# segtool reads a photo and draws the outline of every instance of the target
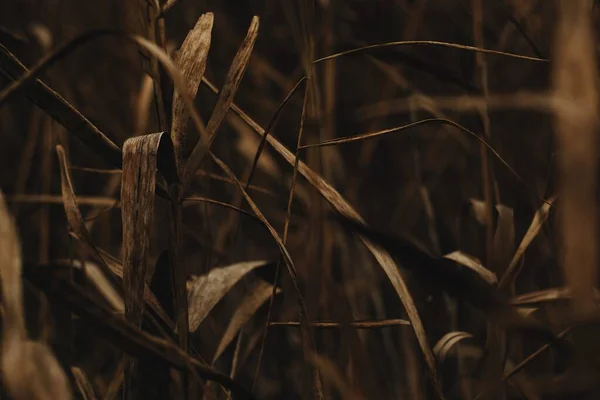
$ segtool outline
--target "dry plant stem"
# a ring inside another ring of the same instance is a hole
[[[579,111],[577,115],[556,108],[556,135],[560,152],[559,159],[559,195],[561,199],[561,206],[559,210],[559,220],[562,230],[562,259],[565,277],[573,293],[572,311],[577,314],[585,314],[593,311],[596,307],[593,297],[593,289],[597,278],[598,256],[597,202],[595,197],[597,183],[598,115],[597,69],[595,53],[595,41],[590,12],[590,2],[583,0],[559,1],[560,18],[555,45],[555,67],[553,71],[554,88],[558,94],[578,105]]]
[[[351,327],[357,329],[375,329],[402,326],[410,326],[410,322],[402,319],[388,319],[390,320],[372,321],[356,321],[347,323],[335,322],[310,322],[309,325],[317,329],[342,329],[346,327]],[[279,321],[275,322],[269,322],[269,327],[299,327],[299,322],[289,321]]]
[[[396,264],[389,253],[368,239],[361,236],[360,239],[375,258],[386,274],[407,312],[428,367],[431,380],[435,389],[436,397],[440,399],[444,398],[435,363],[435,359],[432,352],[421,320],[411,295],[400,273]],[[298,172],[308,180],[334,208],[337,212],[350,219],[364,223],[363,219],[339,193],[319,175],[309,168],[305,163],[298,161]],[[269,135],[266,140],[290,165],[295,165],[297,158],[277,140]],[[264,136],[264,129],[236,105],[232,104],[231,109],[237,114],[259,135]],[[203,81],[214,93],[218,92],[215,86],[203,77]]]
[[[291,205],[293,201],[295,187],[297,176],[297,168],[298,154],[300,147],[302,135],[304,127],[308,97],[309,85],[305,85],[305,89],[302,113],[299,132],[297,142],[297,147],[291,187],[286,211],[286,217],[282,239],[284,245],[286,244],[289,227],[289,223],[291,211]],[[280,256],[277,265],[273,285],[272,292],[270,297],[265,325],[262,336],[257,365],[254,377],[252,389],[254,392],[260,371],[270,321],[275,297],[279,283],[280,278],[281,262],[282,260]],[[268,131],[265,131],[265,134],[262,139],[261,144],[263,144],[267,137]],[[256,162],[260,154],[261,153],[257,152]]]

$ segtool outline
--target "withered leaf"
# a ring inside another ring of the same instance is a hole
[[[237,263],[229,266],[212,269],[208,274],[199,276],[192,277],[188,290],[189,324],[189,331],[192,332],[196,331],[201,323],[212,309],[239,280],[254,269],[268,265],[269,261],[260,260]]]
[[[231,319],[220,341],[214,356],[213,357],[213,365],[220,356],[235,337],[238,332],[244,325],[256,312],[261,305],[272,295],[273,286],[261,280],[257,280],[248,293],[242,300]],[[277,293],[282,292],[278,288]]]

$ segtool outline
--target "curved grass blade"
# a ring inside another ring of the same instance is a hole
[[[461,251],[455,251],[450,253],[443,256],[443,258],[454,261],[474,271],[484,280],[490,285],[494,285],[498,283],[498,280],[495,273],[494,273],[481,264],[481,262],[476,258],[472,256]]]
[[[78,389],[84,400],[95,400],[97,399],[92,385],[84,371],[78,367],[71,367],[72,374],[75,379]]]
[[[40,400],[63,399],[68,400],[72,398],[69,382],[64,372],[52,352],[45,344],[29,340],[25,324],[21,273],[22,269],[21,248],[15,224],[7,209],[2,192],[0,190],[0,282],[2,293],[2,330],[1,359],[0,363],[3,385],[14,400]]]
[[[216,136],[217,131],[229,110],[247,67],[258,34],[259,24],[259,18],[255,15],[252,20],[246,36],[234,59],[230,68],[224,85],[219,94],[218,99],[208,123],[207,128],[207,134],[206,138],[200,138],[186,163],[182,178],[184,186],[188,184],[191,177],[194,176],[208,152]]]
[[[549,202],[543,204],[535,214],[531,223],[516,251],[511,261],[500,280],[497,288],[501,289],[505,288],[515,280],[519,272],[518,263],[526,250],[538,234],[549,215],[551,208],[558,196],[554,195],[547,201]]]
[[[191,282],[188,288],[189,326],[189,332],[195,332],[212,309],[231,289],[236,284],[246,275],[255,269],[270,264],[270,262],[265,260],[251,261],[237,263],[229,266],[212,269],[208,274],[199,276],[192,277]]]
[[[443,362],[451,349],[460,341],[469,338],[473,338],[473,335],[467,332],[461,331],[456,331],[454,332],[450,332],[444,335],[436,344],[433,348],[434,353],[439,362]]]
[[[412,46],[431,46],[444,47],[481,53],[503,56],[517,59],[540,62],[549,62],[549,60],[541,58],[522,55],[483,48],[447,42],[437,41],[398,41],[375,44],[353,49],[327,56],[313,61],[314,64],[329,60],[334,59],[353,54],[364,52],[375,49],[389,47]]]

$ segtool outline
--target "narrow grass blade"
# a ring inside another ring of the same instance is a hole
[[[338,53],[315,60],[313,63],[319,63],[324,61],[338,58],[349,55],[387,47],[414,46],[430,46],[445,47],[475,52],[495,55],[531,61],[542,62],[548,62],[549,60],[536,57],[527,56],[505,52],[460,44],[440,41],[403,41],[389,42],[371,45],[353,49]]]
[[[253,261],[243,262],[224,267],[215,268],[205,275],[192,277],[188,290],[189,324],[190,333],[196,331],[201,323],[212,309],[229,291],[233,286],[254,269],[268,265],[271,262],[259,260],[261,261]]]
[[[84,371],[78,367],[71,367],[71,371],[75,380],[80,393],[84,400],[95,400],[97,399],[92,385]]]
[[[194,176],[208,152],[216,136],[216,134],[223,120],[229,111],[231,105],[246,70],[258,33],[259,23],[259,19],[256,15],[252,20],[246,36],[231,65],[224,85],[220,93],[216,104],[207,126],[208,135],[207,140],[201,137],[192,152],[185,166],[185,170],[182,176],[182,181],[184,185],[188,184],[190,178]]]
[[[447,254],[442,257],[456,262],[474,271],[483,279],[490,285],[494,285],[498,283],[498,280],[495,273],[494,273],[481,264],[480,260],[472,256],[461,251],[454,251],[454,252]]]
[[[518,274],[518,264],[521,258],[524,254],[526,250],[538,234],[549,215],[551,208],[557,197],[553,195],[546,204],[545,202],[536,213],[529,227],[517,249],[510,263],[504,273],[498,285],[499,290],[505,288],[515,280]]]
[[[176,57],[175,61],[180,70],[187,85],[188,94],[191,98],[195,98],[202,78],[205,72],[208,53],[210,48],[211,40],[211,34],[213,25],[214,17],[213,13],[205,13],[198,20],[196,24],[186,37]],[[171,136],[175,150],[176,159],[179,167],[181,169],[187,153],[185,146],[187,142],[187,136],[186,126],[189,118],[189,114],[178,90],[176,90],[173,97]]]
[[[256,312],[260,307],[270,296],[272,292],[272,285],[260,280],[258,280],[252,287],[247,295],[243,298],[231,319],[220,341],[216,351],[213,357],[212,363],[214,364],[234,338],[238,332],[245,324]],[[278,288],[277,293],[282,292]]]

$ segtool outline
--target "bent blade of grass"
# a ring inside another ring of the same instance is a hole
[[[218,302],[229,292],[233,286],[254,269],[268,265],[271,262],[264,260],[252,261],[242,262],[227,266],[213,269],[207,274],[199,276],[193,276],[190,284],[188,288],[189,322],[189,332],[195,332],[201,323]]]
[[[491,285],[494,285],[498,283],[498,280],[496,274],[485,267],[481,263],[477,258],[461,251],[455,251],[450,253],[443,256],[445,258],[456,262],[472,270],[478,274],[484,280]]]
[[[511,261],[500,280],[498,287],[500,289],[504,289],[515,280],[519,272],[518,267],[518,263],[528,247],[533,241],[540,231],[544,223],[548,218],[551,208],[558,196],[554,195],[545,203],[538,210],[535,214],[531,223],[516,251]]]
[[[434,353],[436,357],[440,363],[444,361],[451,349],[459,342],[464,339],[473,338],[473,335],[467,332],[461,331],[454,331],[446,334],[439,340],[433,348]]]
[[[146,274],[151,231],[154,218],[154,190],[156,183],[156,176],[159,165],[159,157],[173,157],[173,149],[169,136],[161,132],[132,138],[125,141],[123,148],[123,170],[121,186],[121,201],[123,261],[123,283],[125,298],[125,319],[135,327],[141,327],[144,309],[144,292],[146,285]],[[129,358],[126,362],[124,385],[124,390],[126,394],[134,390],[132,383],[133,376],[139,371],[135,360]],[[176,177],[175,163],[173,158],[170,163],[172,168],[171,174],[164,174],[169,181]],[[163,159],[162,166],[167,163]]]
[[[2,381],[8,392],[16,400],[49,400],[55,398],[59,398],[68,400],[72,397],[69,383],[65,374],[52,352],[45,344],[29,340],[25,324],[22,282],[22,265],[21,246],[15,224],[6,206],[3,194],[0,190],[0,283],[2,291],[2,335],[0,368],[2,372]]]
[[[182,182],[187,185],[198,169],[209,151],[218,130],[223,120],[227,114],[233,101],[245,72],[258,34],[259,24],[259,18],[255,15],[252,20],[246,36],[234,59],[230,68],[224,85],[221,90],[216,104],[207,126],[207,134],[206,138],[200,138],[186,163],[184,172],[182,176]]]
[[[57,145],[56,150],[60,168],[61,178],[61,184],[62,200],[69,227],[70,233],[76,237],[82,244],[88,248],[98,261],[101,268],[104,273],[111,281],[116,286],[118,285],[114,277],[117,273],[104,259],[100,253],[86,227],[79,209],[72,182],[72,178],[70,173],[69,164],[65,152],[61,145]]]
[[[438,398],[444,398],[435,363],[435,359],[431,350],[424,328],[412,297],[396,264],[388,252],[365,237],[360,236],[361,240],[376,259],[388,277],[407,312],[427,364],[430,376]],[[342,197],[340,193],[336,190],[318,174],[311,169],[303,162],[298,160],[298,172],[308,180],[333,207],[338,213],[347,218],[364,224],[364,220],[348,202]],[[296,162],[296,156],[281,144],[274,136],[268,135],[265,140],[293,167]],[[231,108],[258,134],[264,137],[265,130],[236,105],[232,104]],[[216,93],[216,88],[204,77],[203,81]],[[244,197],[249,198],[246,193]],[[308,331],[308,326],[304,329]]]
[[[219,342],[217,349],[213,357],[212,361],[213,365],[233,340],[238,332],[265,302],[271,295],[272,289],[272,285],[260,280],[258,280],[252,287],[247,295],[243,298],[229,322],[224,334]],[[282,293],[279,288],[276,293]]]
[[[353,54],[364,52],[371,50],[388,47],[415,46],[434,46],[451,48],[473,52],[503,56],[517,59],[547,63],[549,60],[541,58],[522,55],[494,50],[448,42],[436,41],[422,41],[415,40],[411,41],[402,41],[388,42],[370,45],[345,51],[324,57],[313,61],[314,64],[329,60],[334,59]]]
[[[281,238],[275,229],[268,221],[256,204],[244,189],[241,183],[229,168],[229,167],[213,154],[209,153],[214,161],[231,180],[235,182],[246,201],[252,210],[261,220],[264,225],[269,231],[271,235],[277,244],[287,267],[291,280],[297,295],[297,299],[299,310],[299,315],[303,352],[305,360],[308,363],[312,354],[316,353],[316,346],[313,338],[310,334],[308,313],[306,308],[306,304],[298,283],[296,269],[290,255]]]
[[[421,125],[433,123],[439,123],[451,126],[475,138],[491,152],[509,171],[516,178],[531,192],[544,201],[533,189],[514,169],[491,145],[484,137],[451,120],[444,118],[430,118],[397,127],[390,128],[372,132],[365,133],[339,138],[329,140],[314,144],[303,145],[299,148],[303,149],[332,146],[366,140],[384,135],[403,131]]]
[[[403,319],[389,319],[385,320],[363,321],[353,321],[345,323],[337,322],[320,322],[316,321],[310,322],[310,326],[319,329],[342,329],[348,327],[356,329],[375,329],[402,326],[410,326],[410,322]],[[279,327],[299,327],[299,322],[289,321],[282,321],[280,322],[270,322],[268,326]]]
[[[188,92],[191,98],[195,98],[202,78],[204,74],[206,67],[207,58],[211,43],[211,35],[214,19],[214,14],[209,12],[202,15],[198,20],[196,24],[186,37],[176,57],[175,61],[180,69],[186,83]],[[172,116],[171,137],[173,142],[178,167],[181,171],[186,153],[185,145],[187,136],[186,126],[189,116],[178,90],[176,90],[173,96]]]

